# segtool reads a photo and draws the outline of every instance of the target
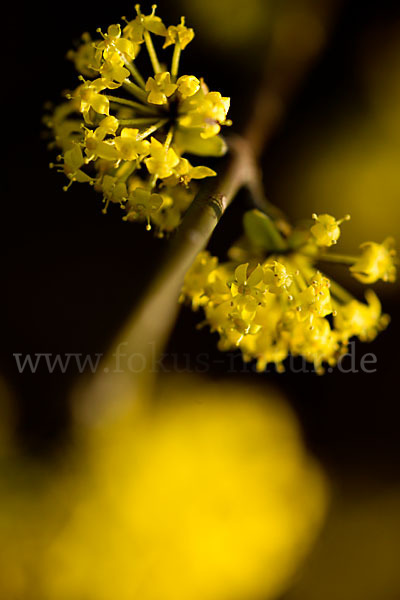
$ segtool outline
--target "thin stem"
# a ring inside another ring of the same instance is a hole
[[[179,308],[178,300],[185,275],[197,255],[205,246],[221,217],[238,191],[252,176],[252,162],[247,153],[247,146],[239,137],[231,146],[231,156],[223,174],[203,186],[185,215],[184,221],[172,240],[169,248],[153,279],[149,289],[145,290],[137,308],[115,340],[99,368],[96,375],[83,394],[77,394],[76,410],[78,418],[95,421],[109,418],[110,414],[115,415],[140,398],[147,397],[151,393],[157,358],[167,340],[176,318]],[[134,372],[129,362],[132,356],[140,357],[141,364],[147,367],[139,376]]]
[[[131,126],[135,126],[146,125],[152,123],[154,123],[155,119],[156,118],[150,118],[145,117],[147,118],[124,119],[120,119],[119,121],[120,125]]]
[[[136,170],[137,166],[134,161],[124,161],[117,170],[115,174],[115,176],[120,180],[118,181],[126,182],[126,181],[131,174]]]
[[[328,254],[323,253],[316,257],[318,261],[336,263],[348,265],[352,265],[356,262],[357,258],[347,255],[343,255],[332,253]]]
[[[158,59],[152,40],[150,33],[146,30],[145,30],[143,35],[146,45],[147,50],[153,67],[154,73],[156,74],[161,72],[161,68]]]
[[[123,82],[123,87],[128,91],[134,96],[145,104],[147,103],[147,93],[140,87],[127,79]]]
[[[139,112],[139,111],[145,114],[152,114],[157,117],[157,113],[151,107],[145,106],[143,104],[128,99],[122,98],[107,94],[106,96],[109,100],[111,102],[125,106],[133,108]]]
[[[132,76],[140,87],[144,89],[145,87],[145,82],[142,76],[137,68],[134,63],[126,60],[125,63],[126,68],[129,70]]]
[[[169,119],[162,119],[153,125],[142,132],[137,136],[137,140],[141,140],[144,139],[167,123]]]
[[[335,281],[334,280],[330,280],[330,290],[332,295],[342,302],[347,304],[355,299],[353,295],[346,290]]]
[[[164,144],[165,149],[168,150],[170,146],[173,137],[174,131],[174,125],[171,125],[165,141]]]
[[[181,53],[181,48],[180,43],[178,40],[175,44],[172,60],[171,65],[171,76],[172,82],[175,82],[178,74],[180,57]]]
[[[297,251],[304,256],[312,258],[317,261],[348,265],[353,265],[357,261],[357,257],[352,256],[348,255],[344,255],[333,253],[325,253],[317,254],[304,250],[300,247]]]
[[[149,180],[149,185],[150,189],[154,189],[156,185],[158,178],[157,174],[152,174]]]

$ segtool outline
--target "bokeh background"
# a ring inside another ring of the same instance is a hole
[[[45,101],[59,101],[59,92],[75,84],[75,72],[64,56],[75,38],[133,13],[133,2],[95,3],[71,1],[67,3],[12,4],[5,54],[3,127],[10,130],[3,144],[7,159],[3,173],[9,183],[3,191],[2,236],[3,288],[1,373],[9,392],[2,388],[3,402],[11,394],[14,439],[25,454],[45,462],[63,454],[70,441],[72,419],[69,404],[69,393],[77,377],[77,372],[19,374],[12,353],[104,353],[152,274],[167,242],[155,239],[141,227],[122,222],[117,211],[102,215],[98,196],[85,186],[74,185],[68,193],[62,192],[63,178],[48,169],[49,155],[41,121]],[[269,199],[295,220],[326,211],[338,217],[350,212],[353,220],[343,226],[342,250],[352,252],[365,240],[382,241],[386,235],[400,236],[400,7],[397,2],[365,0],[335,2],[322,51],[301,84],[262,159],[265,186]],[[285,395],[301,424],[306,445],[318,459],[330,479],[332,500],[325,525],[314,551],[285,596],[285,600],[370,600],[394,600],[400,597],[400,577],[395,563],[400,551],[399,419],[398,382],[399,348],[399,285],[376,285],[385,310],[393,317],[390,327],[371,344],[357,344],[356,358],[369,351],[377,356],[376,373],[344,373],[336,370],[321,377],[311,373],[255,374],[235,357],[235,376],[244,382],[264,384],[267,396],[271,383]],[[196,75],[204,75],[210,87],[232,97],[230,116],[239,132],[251,115],[252,103],[268,49],[268,37],[286,15],[298,20],[299,31],[308,34],[303,1],[273,0],[159,0],[159,15],[172,24],[184,13],[197,36],[184,55],[183,63]],[[168,352],[174,355],[173,370],[188,371],[199,353],[209,354],[209,377],[216,381],[230,370],[233,356],[218,354],[215,337],[195,327],[201,317],[183,308],[169,342]],[[240,219],[248,200],[241,194],[220,223],[209,247],[222,257],[240,231]],[[361,286],[347,278],[344,283],[356,294],[361,294]]]

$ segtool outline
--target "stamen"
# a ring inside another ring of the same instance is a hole
[[[105,205],[106,206],[102,209],[102,213],[105,214],[107,213],[107,211],[110,201],[110,199],[107,199]]]

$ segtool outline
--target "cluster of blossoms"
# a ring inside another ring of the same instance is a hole
[[[389,323],[389,316],[382,314],[379,299],[370,288],[365,293],[366,303],[361,302],[315,267],[316,262],[325,261],[347,263],[353,276],[363,283],[370,284],[380,279],[392,282],[396,278],[395,253],[391,238],[380,244],[369,242],[362,245],[359,257],[342,256],[327,251],[340,237],[340,223],[348,218],[338,221],[329,215],[313,215],[315,223],[305,231],[294,230],[288,238],[279,237],[279,250],[275,251],[270,242],[280,234],[272,228],[273,236],[267,235],[274,223],[258,211],[251,211],[248,215],[245,240],[230,249],[228,262],[221,263],[206,251],[200,253],[186,276],[180,301],[189,301],[195,311],[201,306],[210,329],[219,333],[219,349],[225,351],[240,348],[245,361],[256,360],[258,370],[263,371],[268,363],[275,363],[279,371],[284,370],[283,362],[289,355],[302,357],[313,364],[316,372],[323,373],[324,363],[334,366],[345,352],[350,338],[356,336],[363,341],[370,341]],[[264,227],[269,242],[262,247],[260,237]]]
[[[218,135],[222,125],[231,123],[226,119],[230,101],[218,92],[210,91],[203,80],[191,75],[178,75],[180,54],[194,37],[193,29],[187,28],[183,16],[180,24],[166,28],[161,19],[155,15],[155,4],[150,15],[144,15],[136,5],[137,16],[122,28],[119,24],[109,26],[106,34],[99,31],[101,39],[93,41],[88,34],[83,34],[81,47],[69,54],[80,74],[80,86],[67,95],[68,101],[57,107],[46,122],[53,131],[54,145],[62,149],[55,165],[70,181],[63,189],[68,189],[73,182],[88,183],[103,195],[105,213],[110,202],[118,204],[124,209],[124,220],[145,221],[149,230],[152,222],[160,233],[176,228],[193,198],[195,190],[191,181],[216,175],[215,171],[205,166],[194,166],[183,156],[187,153],[199,156],[221,156],[227,150],[224,140]],[[173,47],[170,71],[160,63],[152,39],[152,34],[164,40],[163,48]],[[154,73],[145,80],[137,67],[136,58],[144,45]]]

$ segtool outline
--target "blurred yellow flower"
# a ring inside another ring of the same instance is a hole
[[[343,219],[337,220],[329,214],[316,215],[315,212],[311,217],[317,222],[311,228],[310,230],[316,241],[319,246],[330,246],[337,243],[340,236],[340,229],[339,227],[342,222],[350,219],[350,215],[346,215]]]
[[[2,477],[0,525],[0,594],[2,598],[56,600],[133,600],[223,600],[230,597],[246,599],[250,597],[276,598],[287,586],[318,532],[325,506],[326,490],[320,470],[304,449],[296,420],[283,400],[274,393],[246,386],[236,381],[211,383],[196,377],[181,377],[162,382],[153,408],[80,432],[84,442],[69,459],[64,469],[61,464],[51,473],[40,473],[20,464],[20,477]]]
[[[363,283],[368,284],[373,283],[381,279],[388,282],[394,282],[396,278],[396,268],[394,262],[394,258],[396,254],[394,247],[394,242],[393,238],[388,238],[381,244],[370,242],[365,242],[360,247],[362,251],[361,255],[350,269],[354,276]]]

